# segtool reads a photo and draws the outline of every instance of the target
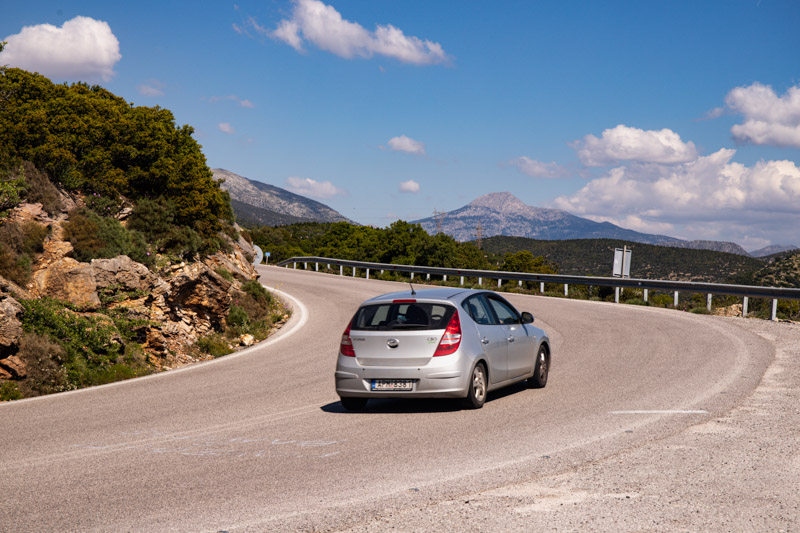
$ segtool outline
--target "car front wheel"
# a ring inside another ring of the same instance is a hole
[[[487,386],[486,371],[483,364],[479,363],[473,369],[467,396],[463,399],[463,404],[466,408],[473,409],[478,409],[482,407],[485,402],[487,393]]]
[[[537,355],[536,358],[533,375],[531,378],[528,378],[528,384],[530,388],[544,388],[547,382],[549,369],[549,362],[546,347],[541,346]]]

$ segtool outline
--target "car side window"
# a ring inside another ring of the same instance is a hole
[[[480,295],[476,295],[469,298],[462,302],[462,307],[477,324],[488,325],[493,323],[493,318],[489,310],[487,309],[485,301]]]
[[[502,301],[491,297],[488,300],[500,324],[520,324],[520,318],[514,309]]]

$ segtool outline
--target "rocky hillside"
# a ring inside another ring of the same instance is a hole
[[[414,222],[421,224],[426,231],[433,234],[440,231],[462,241],[476,240],[479,226],[482,237],[503,236],[513,236],[544,240],[587,239],[615,239],[650,244],[698,249],[709,249],[747,255],[746,251],[736,244],[710,241],[684,241],[669,236],[647,234],[626,229],[607,222],[599,223],[560,210],[534,207],[525,204],[508,191],[481,196],[466,206],[439,216],[422,219]]]
[[[104,329],[107,345],[83,348],[89,362],[103,353],[139,357],[141,370],[149,371],[170,368],[212,356],[196,346],[198,342],[228,328],[234,302],[248,298],[246,285],[258,276],[250,262],[253,252],[252,246],[243,238],[229,242],[225,249],[193,262],[184,261],[151,269],[125,255],[82,262],[72,258],[73,246],[65,237],[65,227],[69,222],[69,213],[83,204],[83,199],[62,193],[66,208],[52,215],[43,210],[41,204],[22,203],[10,211],[2,226],[7,235],[9,228],[25,228],[28,233],[38,227],[46,235],[30,266],[29,282],[22,286],[0,276],[0,382],[11,380],[26,386],[25,378],[40,379],[44,370],[41,366],[52,367],[67,355],[57,341],[71,342],[69,338],[59,339],[60,334],[71,335],[68,328]],[[81,386],[63,375],[54,383],[31,383],[32,392],[49,392]],[[54,358],[43,363],[43,355],[24,349],[32,343],[52,349]],[[252,344],[256,339],[251,335],[243,335],[228,344]],[[38,327],[50,328],[48,334],[37,340],[30,338]],[[65,330],[60,333],[53,323],[60,322]],[[60,368],[56,374],[68,373],[70,369]],[[37,324],[38,319],[45,319],[49,324]]]
[[[213,169],[214,180],[223,180],[220,186],[230,194],[238,220],[243,223],[251,223],[267,225],[278,225],[302,222],[328,222],[349,221],[346,217],[324,204],[290,192],[284,189],[258,181],[246,178],[224,169]]]
[[[769,286],[793,288],[800,288],[800,251],[798,251],[771,262],[753,275],[752,283],[760,285]]]
[[[107,383],[230,352],[238,344],[250,344],[265,337],[283,315],[280,304],[258,283],[247,233],[234,224],[229,196],[214,179],[190,125],[178,126],[170,110],[136,106],[98,86],[57,84],[43,76],[20,69],[0,66],[0,401]]]

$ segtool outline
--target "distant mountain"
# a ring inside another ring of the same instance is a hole
[[[283,214],[263,208],[256,207],[232,198],[231,203],[235,216],[237,222],[242,225],[249,226],[279,226],[305,222],[309,220],[289,215]]]
[[[578,217],[561,210],[528,206],[509,192],[485,194],[464,207],[442,215],[438,218],[431,217],[415,221],[430,233],[435,233],[440,230],[460,241],[475,240],[479,225],[483,237],[499,235],[527,237],[536,239],[557,240],[583,238],[609,238],[656,244],[663,244],[680,241],[679,239],[660,235],[650,235],[622,228],[607,222],[601,223]]]
[[[737,244],[732,242],[720,241],[695,240],[691,241],[681,241],[666,243],[662,245],[673,247],[700,250],[710,250],[729,253],[746,256],[752,256],[744,248]]]
[[[221,187],[230,193],[233,208],[238,220],[245,224],[251,223],[267,225],[281,225],[307,221],[328,222],[350,221],[338,212],[324,204],[290,192],[278,187],[246,178],[224,169],[212,169],[215,180],[223,180]]]
[[[793,250],[800,249],[800,247],[793,245],[772,245],[750,252],[750,255],[754,257],[765,257],[777,254],[784,252]]]

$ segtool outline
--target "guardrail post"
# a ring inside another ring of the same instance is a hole
[[[414,272],[411,272],[410,275],[410,279],[413,280],[414,280]]]
[[[540,284],[540,293],[544,293],[545,291],[545,284],[546,283],[542,282]]]
[[[384,274],[384,270],[382,269],[380,272],[381,276],[382,275]]]
[[[567,297],[568,297],[568,284],[565,283],[564,286],[564,296]]]
[[[748,311],[749,297],[745,296],[743,298],[743,302],[742,317],[746,317],[748,313]]]
[[[304,270],[307,270],[308,268],[307,266],[307,262],[304,262]]]
[[[460,279],[460,285],[463,286],[464,284],[464,276],[461,276]]]
[[[297,262],[293,262],[293,268],[296,269],[297,267]]]
[[[772,307],[771,320],[773,321],[777,321],[777,309],[778,299],[773,299],[772,303]]]
[[[679,303],[679,293],[678,291],[674,291],[674,307],[677,308]]]
[[[707,296],[707,309],[710,313],[712,306],[712,295],[710,292]]]
[[[319,270],[319,263],[317,262],[315,262],[315,271],[318,272]]]
[[[478,277],[478,285],[481,286],[482,286],[482,277]]]
[[[447,275],[445,275],[447,274],[443,275],[443,281],[446,282],[447,280]]]
[[[430,273],[427,273],[426,278],[427,281],[430,281]]]
[[[643,298],[645,302],[648,302],[648,289],[644,289],[643,292],[643,294],[644,298]]]
[[[522,280],[518,280],[518,287],[522,287]]]
[[[502,279],[498,279],[497,282],[497,287],[500,288],[502,283]]]
[[[343,265],[340,265],[339,272],[340,276],[343,276]]]
[[[370,278],[370,270],[368,267],[366,270],[366,279],[369,280]]]
[[[615,287],[615,303],[619,303],[620,295],[620,287]]]
[[[356,273],[357,269],[356,267],[353,267],[352,270],[353,271],[352,274],[353,277],[356,277]]]

